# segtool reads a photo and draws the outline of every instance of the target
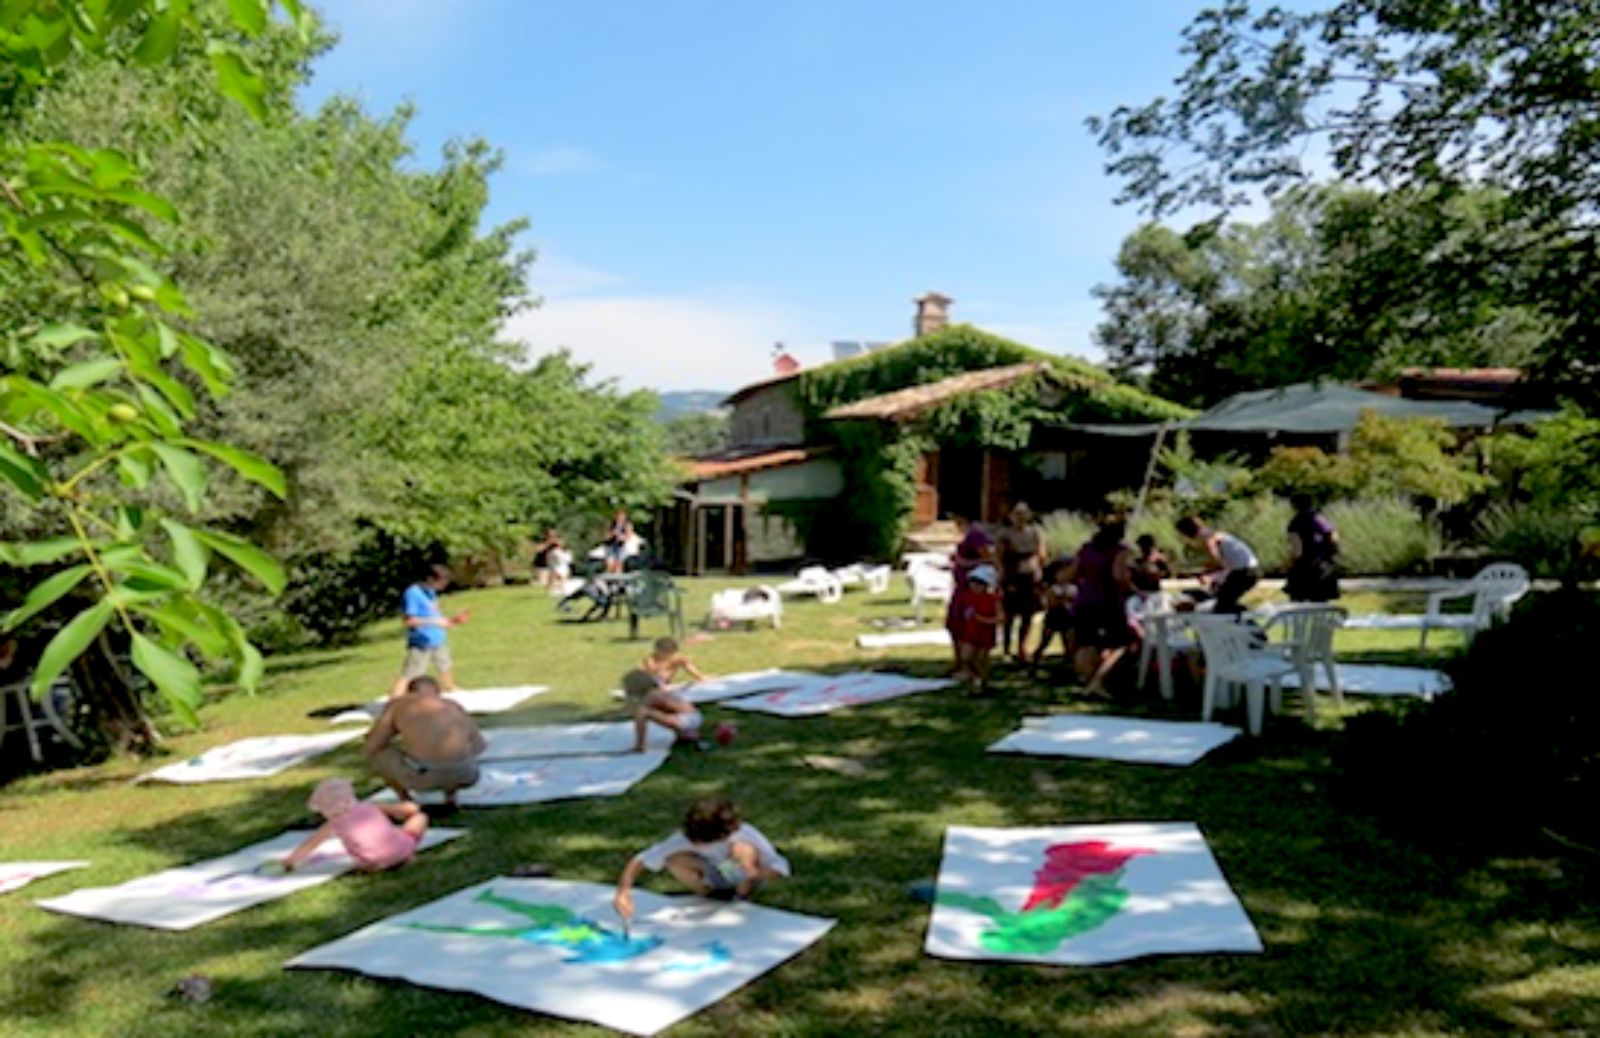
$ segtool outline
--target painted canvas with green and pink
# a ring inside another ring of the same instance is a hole
[[[1019,829],[948,828],[925,951],[944,958],[1086,965],[1164,954],[1261,951],[1260,939],[1196,826],[1189,823],[1136,823]]]

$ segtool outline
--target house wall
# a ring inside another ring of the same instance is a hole
[[[747,447],[797,445],[804,442],[805,432],[804,417],[798,402],[796,384],[790,381],[758,389],[733,406],[729,424],[730,447]]]
[[[770,502],[825,500],[839,496],[844,487],[843,473],[837,461],[830,458],[818,458],[802,463],[703,482],[694,489],[697,500],[704,503],[746,504],[742,511],[745,560],[751,566],[800,558],[806,553],[793,523],[784,516],[765,513],[764,506]]]

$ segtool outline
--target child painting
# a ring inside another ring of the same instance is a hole
[[[1057,561],[1050,566],[1045,575],[1044,596],[1044,618],[1040,640],[1032,658],[1033,671],[1037,672],[1040,661],[1054,638],[1059,640],[1064,654],[1070,657],[1072,650],[1071,636],[1072,626],[1072,605],[1076,592],[1075,585],[1069,577],[1069,564],[1063,561]]]
[[[679,643],[671,637],[661,637],[654,643],[652,651],[640,664],[640,668],[655,677],[662,686],[670,686],[680,671],[695,681],[704,681],[708,676],[700,671],[689,658],[681,653]]]
[[[648,728],[651,723],[658,724],[674,732],[680,742],[699,741],[704,718],[699,710],[681,693],[666,686],[656,673],[641,667],[627,672],[621,681],[625,698],[633,714],[635,729],[635,743],[632,752],[641,753],[646,749]]]
[[[719,900],[750,899],[766,882],[791,875],[790,864],[755,826],[743,820],[736,806],[724,797],[707,797],[693,803],[686,813],[681,831],[642,851],[628,862],[619,879],[613,906],[624,921],[631,923],[634,913],[632,890],[642,871],[666,871],[695,895]]]
[[[362,871],[375,872],[396,868],[414,857],[429,824],[428,817],[419,806],[411,802],[381,805],[358,801],[350,780],[334,777],[320,782],[309,799],[308,806],[326,819],[323,825],[291,852],[281,863],[285,871],[293,871],[330,837],[337,837]]]

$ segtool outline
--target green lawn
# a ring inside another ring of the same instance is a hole
[[[1326,709],[1316,730],[1292,715],[1186,769],[987,756],[982,749],[1030,710],[1113,708],[1002,670],[1000,698],[973,703],[954,692],[928,694],[803,721],[709,709],[711,720],[735,716],[742,734],[730,749],[681,752],[624,798],[462,813],[471,834],[390,875],[348,877],[185,933],[160,933],[48,915],[30,900],[226,852],[308,821],[304,797],[323,776],[361,773],[354,746],[266,781],[179,787],[127,783],[149,765],[127,761],[24,779],[0,791],[0,841],[5,859],[91,858],[93,868],[46,879],[0,901],[0,1033],[19,1036],[576,1035],[602,1032],[462,996],[331,973],[286,973],[280,965],[294,954],[527,861],[549,862],[565,878],[610,882],[631,853],[670,831],[690,798],[714,791],[730,793],[793,860],[797,876],[762,895],[767,904],[840,920],[821,944],[670,1032],[676,1035],[1094,1035],[1099,1036],[1600,1034],[1600,913],[1580,864],[1555,858],[1503,860],[1473,867],[1435,857],[1336,804],[1328,756],[1340,722]],[[927,908],[905,896],[905,884],[935,874],[945,826],[1191,819],[1201,826],[1267,946],[1263,956],[1168,958],[1086,970],[957,964],[922,955]],[[617,715],[608,695],[621,671],[643,652],[621,625],[560,624],[549,601],[526,587],[452,595],[446,606],[472,605],[474,622],[451,635],[464,684],[546,683],[554,690],[496,725]],[[384,623],[354,647],[277,660],[259,698],[227,697],[205,709],[206,731],[171,740],[178,755],[255,734],[326,730],[308,710],[370,698],[388,688],[399,662],[399,624]],[[780,632],[724,632],[689,650],[707,670],[729,672],[775,666],[830,670],[869,662],[939,674],[944,656],[934,649],[861,654],[852,645],[868,618],[906,613],[901,584],[881,600],[851,594],[841,606],[794,603]],[[213,978],[216,996],[205,1006],[178,1006],[164,996],[175,980],[193,972]],[[872,758],[869,776],[853,779],[803,766],[808,752]],[[1383,657],[1402,653],[1414,638],[1385,634],[1347,646]],[[1197,709],[1191,696],[1170,707],[1148,698],[1114,708],[1188,716]],[[690,613],[701,612],[715,581],[691,581]]]

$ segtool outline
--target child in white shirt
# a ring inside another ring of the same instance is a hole
[[[752,896],[766,881],[791,875],[790,864],[755,826],[743,822],[736,807],[724,797],[707,797],[693,803],[686,814],[682,830],[631,858],[619,879],[613,906],[624,920],[631,922],[634,912],[632,888],[642,870],[667,871],[697,895],[720,900],[746,899]]]

